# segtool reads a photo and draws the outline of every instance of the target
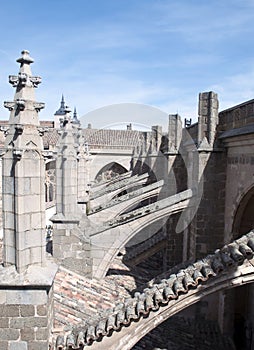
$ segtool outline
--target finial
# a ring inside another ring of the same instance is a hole
[[[21,53],[22,56],[16,60],[19,63],[21,63],[21,66],[26,63],[26,64],[30,64],[34,62],[33,57],[32,59],[28,50],[23,50]]]
[[[72,121],[73,124],[77,124],[80,125],[80,121],[78,119],[76,108],[75,106],[74,109]]]
[[[77,114],[76,107],[74,107],[73,119],[77,119]]]
[[[55,113],[55,115],[65,115],[66,113],[65,108],[66,108],[65,104],[64,95],[62,94],[61,102],[60,103],[60,107]]]

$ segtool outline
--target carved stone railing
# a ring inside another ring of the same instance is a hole
[[[163,199],[151,204],[145,206],[141,208],[137,209],[125,214],[119,216],[103,224],[104,228],[108,226],[109,227],[113,227],[118,226],[137,219],[138,218],[152,213],[153,212],[166,208],[180,201],[185,201],[183,200],[190,199],[193,195],[193,189],[189,189],[171,196],[167,198]]]
[[[140,196],[140,195],[153,190],[159,188],[163,186],[164,182],[162,179],[161,181],[159,181],[150,185],[143,187],[133,191],[131,191],[126,194],[115,198],[109,202],[103,204],[93,208],[89,214],[93,214],[94,213],[113,206],[133,198]]]
[[[148,178],[148,173],[141,175],[135,175],[129,178],[125,179],[122,180],[112,184],[98,191],[91,193],[90,199],[92,200],[99,197],[103,195],[111,192],[122,188],[123,187],[133,183],[138,182],[147,178]]]
[[[230,269],[243,265],[246,260],[252,260],[254,253],[254,230],[237,240],[229,244],[200,260],[180,270],[176,274],[172,274],[167,278],[163,279],[159,282],[152,285],[144,289],[141,293],[137,292],[134,296],[127,299],[122,303],[117,304],[113,309],[108,309],[96,319],[92,320],[88,320],[85,326],[73,328],[68,334],[60,335],[57,338],[53,348],[58,350],[77,349],[92,345],[96,341],[103,341],[103,337],[110,336],[115,332],[120,332],[123,326],[127,327],[134,322],[138,322],[145,317],[147,317],[151,311],[155,311],[179,298],[183,294],[187,294],[194,289],[198,288],[199,284],[207,282],[214,277],[218,277]],[[103,342],[99,345],[103,348]]]

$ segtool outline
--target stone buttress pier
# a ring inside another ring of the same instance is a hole
[[[16,89],[14,101],[3,103],[10,111],[9,128],[7,132],[3,162],[3,265],[0,269],[0,348],[11,350],[25,350],[48,349],[52,319],[52,288],[57,266],[46,258],[45,239],[45,167],[42,153],[43,147],[38,113],[45,105],[35,101],[34,89],[41,82],[41,78],[31,74],[30,64],[34,62],[27,51],[22,51],[22,56],[16,61],[21,64],[18,76],[9,76],[9,81]]]
[[[67,106],[60,134],[60,138],[58,144],[58,148],[56,166],[56,213],[51,219],[54,225],[53,255],[59,264],[78,273],[86,275],[91,273],[90,252],[90,239],[86,235],[85,231],[87,231],[88,225],[88,220],[78,204],[78,195],[79,197],[78,185],[80,178],[80,168],[78,171],[78,157],[80,163],[85,154],[78,154],[79,148],[78,141],[79,137],[77,127],[73,126],[71,122],[70,111]],[[80,189],[84,187],[82,185]]]

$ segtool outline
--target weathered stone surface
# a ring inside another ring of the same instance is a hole
[[[0,317],[0,328],[7,328],[9,327],[9,323],[10,319],[9,317]]]
[[[9,350],[9,342],[7,341],[0,341],[0,346],[1,350]]]
[[[0,315],[3,317],[16,317],[20,316],[20,310],[19,305],[0,305]]]
[[[42,327],[40,328],[36,331],[36,340],[42,341],[41,340],[47,341],[49,337],[49,331],[47,327],[44,328]]]
[[[22,340],[27,342],[34,341],[35,339],[35,331],[34,327],[30,327],[26,326],[28,327],[23,327],[21,330],[21,338]]]
[[[28,350],[28,347],[27,342],[23,341],[18,341],[20,342],[10,342],[8,350]]]
[[[48,350],[48,341],[36,341],[34,342],[30,342],[28,345],[28,350]]]
[[[40,316],[46,316],[47,314],[47,307],[44,305],[39,305],[36,307],[37,313],[37,315]]]
[[[33,316],[35,315],[35,309],[34,305],[20,305],[20,314],[22,317]]]
[[[5,328],[1,328],[0,331],[0,337],[1,341],[8,340],[18,340],[20,336],[20,330],[18,329]]]

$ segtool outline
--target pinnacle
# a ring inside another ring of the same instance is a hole
[[[22,56],[16,60],[19,64],[20,62],[22,66],[24,63],[29,64],[33,63],[34,61],[32,57],[31,58],[30,54],[28,50],[23,50],[21,53]]]

